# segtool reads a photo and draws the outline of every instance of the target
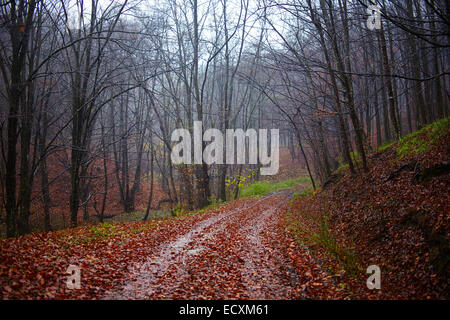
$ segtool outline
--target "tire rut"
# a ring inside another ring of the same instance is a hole
[[[289,192],[283,191],[250,201],[241,207],[210,216],[199,222],[188,232],[171,241],[164,242],[146,262],[131,266],[130,273],[135,280],[126,280],[120,290],[107,292],[102,299],[223,299],[287,299],[291,294],[291,284],[297,277],[292,273],[280,271],[277,267],[280,263],[290,263],[270,246],[277,245],[277,239],[273,244],[272,233],[276,228],[280,209],[290,196]]]

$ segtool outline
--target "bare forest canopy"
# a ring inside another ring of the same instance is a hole
[[[355,176],[368,170],[367,154],[374,148],[412,132],[438,119],[449,117],[449,51],[450,3],[445,0],[288,0],[284,1],[258,0],[164,0],[158,1],[40,0],[0,1],[0,185],[1,191],[0,220],[9,238],[31,232],[36,219],[49,231],[56,213],[74,226],[94,215],[102,221],[112,210],[112,197],[118,197],[122,211],[149,210],[167,203],[188,209],[203,208],[216,198],[224,201],[238,197],[243,183],[260,179],[260,165],[192,164],[172,164],[170,155],[174,145],[170,134],[177,128],[193,129],[194,121],[202,121],[203,128],[232,129],[280,129],[280,145],[310,176],[314,188],[327,181],[333,170],[345,163]]]

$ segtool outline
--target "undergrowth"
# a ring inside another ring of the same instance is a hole
[[[267,195],[271,192],[279,190],[292,188],[301,183],[310,183],[310,179],[307,177],[301,177],[293,179],[289,179],[277,182],[269,181],[259,181],[248,185],[243,187],[240,191],[240,197],[246,198],[247,197],[258,197]]]
[[[301,245],[306,245],[310,247],[317,247],[322,249],[325,253],[334,257],[341,265],[346,272],[353,277],[355,277],[363,270],[354,251],[353,250],[338,243],[335,237],[330,231],[328,216],[324,215],[314,217],[303,212],[298,212],[295,214],[291,212],[287,212],[285,218],[289,229],[292,233],[296,240]],[[302,216],[302,221],[308,221],[308,223],[301,224],[298,215]],[[337,272],[339,270],[333,270],[333,272]]]

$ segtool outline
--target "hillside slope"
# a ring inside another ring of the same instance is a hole
[[[288,229],[294,234],[298,241],[309,245],[320,259],[347,283],[341,286],[347,286],[360,297],[389,299],[404,298],[412,299],[441,298],[448,299],[449,279],[449,189],[450,183],[449,156],[450,122],[448,118],[432,124],[404,138],[397,143],[384,146],[382,150],[371,154],[369,162],[369,172],[353,176],[344,168],[337,171],[324,185],[321,190],[314,194],[300,194],[291,204],[286,219]],[[367,267],[374,264],[381,268],[382,290],[368,290],[365,285]]]

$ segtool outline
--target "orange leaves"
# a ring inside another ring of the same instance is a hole
[[[245,199],[232,202],[213,211],[193,216],[183,220],[165,220],[165,224],[160,222],[114,224],[113,231],[102,237],[92,237],[92,228],[84,227],[58,232],[29,236],[19,241],[10,240],[1,242],[0,261],[0,282],[4,296],[10,298],[65,299],[115,298],[190,299],[204,299],[301,298],[306,290],[314,297],[314,292],[326,287],[315,285],[323,282],[323,273],[317,265],[313,263],[309,254],[305,251],[300,255],[296,254],[298,248],[294,241],[285,237],[284,226],[278,223],[284,212],[278,207],[287,200],[286,194],[260,199]],[[69,290],[65,285],[66,276],[65,271],[69,263],[81,267],[81,290]],[[9,261],[10,269],[3,265],[3,261]],[[20,259],[15,258],[26,248]],[[306,278],[301,274],[306,271]]]
[[[438,272],[439,265],[448,255],[448,251],[437,248],[445,244],[445,239],[449,231],[450,216],[447,211],[449,195],[449,173],[435,177],[427,182],[419,183],[414,179],[415,169],[397,170],[412,159],[398,161],[396,151],[392,147],[369,158],[370,172],[356,176],[347,174],[310,199],[298,198],[288,207],[291,214],[289,222],[296,221],[297,233],[303,239],[309,239],[308,231],[317,234],[320,230],[320,221],[325,213],[328,217],[329,232],[333,235],[335,242],[353,252],[363,270],[368,266],[374,264],[380,265],[382,272],[382,292],[367,291],[364,284],[368,275],[360,272],[350,277],[348,273],[335,275],[331,278],[324,277],[319,281],[308,282],[304,288],[306,292],[310,292],[309,284],[318,288],[314,283],[325,283],[334,280],[342,284],[342,290],[349,288],[360,298],[379,299],[418,298],[448,298],[448,286],[444,274]],[[447,162],[450,154],[448,135],[440,144],[432,147],[426,152],[414,158],[423,170]],[[310,247],[313,256],[334,270],[339,270],[349,262],[342,261],[342,254],[337,256],[329,251],[326,246],[316,244]],[[386,179],[395,171],[399,172],[391,179]],[[311,278],[309,271],[304,278]],[[328,291],[321,288],[322,293]]]

